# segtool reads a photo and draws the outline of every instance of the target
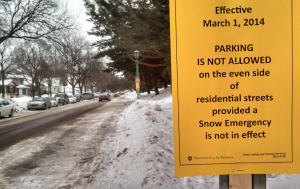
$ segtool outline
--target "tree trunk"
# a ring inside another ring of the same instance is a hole
[[[154,82],[155,94],[158,95],[159,93],[159,92],[157,84],[157,78],[154,78]]]
[[[41,97],[41,90],[40,83],[36,82],[36,86],[38,94],[38,97]]]
[[[157,77],[156,76],[152,71],[151,69],[151,79],[153,86],[155,90],[156,95],[160,94],[159,93],[157,83]]]
[[[42,93],[40,83],[38,86],[37,84],[38,96],[41,97]]]
[[[168,85],[167,77],[164,77],[163,80],[164,85],[164,89],[165,89],[169,86]]]
[[[32,85],[32,98],[34,98],[35,94],[35,87],[33,83]]]
[[[52,92],[51,87],[52,89],[52,84],[50,82],[49,89],[49,93],[52,98]]]
[[[2,94],[3,100],[5,97],[5,92],[4,79],[5,78],[4,75],[3,64],[1,64],[1,72],[2,86]]]
[[[75,95],[75,85],[72,85],[72,94]]]
[[[80,83],[79,81],[78,86],[79,84],[80,94],[82,94],[82,87],[83,87],[81,82]]]
[[[151,89],[149,85],[149,81],[147,81],[147,80],[144,76],[144,74],[142,74],[143,79],[145,82],[147,90],[147,93],[150,94],[150,91]]]
[[[151,88],[148,81],[145,80],[146,85],[147,89],[147,94],[151,94]]]

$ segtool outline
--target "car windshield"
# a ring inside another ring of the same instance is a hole
[[[105,93],[101,93],[103,94],[99,94],[99,96],[104,96],[109,95]]]
[[[64,97],[64,94],[56,94],[55,97]]]
[[[55,100],[54,97],[49,97],[50,100]]]
[[[91,93],[84,93],[81,95],[89,95]]]
[[[72,98],[74,96],[72,95],[68,95],[69,98]]]
[[[10,104],[6,101],[2,99],[0,99],[0,104],[3,105],[7,105]]]
[[[45,101],[45,98],[33,98],[32,101]]]

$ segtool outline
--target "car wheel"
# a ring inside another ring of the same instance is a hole
[[[9,117],[13,117],[14,112],[13,111],[12,109],[9,115]]]
[[[31,110],[29,107],[28,110]]]
[[[47,108],[50,109],[51,109],[51,105]]]

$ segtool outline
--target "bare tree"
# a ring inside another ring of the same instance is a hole
[[[11,41],[8,40],[0,44],[0,59],[1,71],[2,89],[2,96],[4,99],[5,95],[5,90],[4,81],[6,72],[11,68],[12,63],[11,59],[11,55],[12,55],[10,47],[11,47]]]
[[[84,49],[84,56],[83,60],[80,65],[79,73],[78,73],[80,77],[79,84],[80,91],[82,94],[83,90],[83,86],[86,89],[88,87],[92,89],[97,85],[99,78],[100,75],[104,73],[102,73],[103,67],[103,63],[98,59],[94,59],[93,57],[95,56],[95,52],[93,52],[93,48],[91,45],[87,44]]]
[[[28,39],[30,40],[44,38],[49,39],[49,38],[53,39],[59,34],[69,30],[72,28],[75,21],[73,17],[68,13],[66,4],[59,0],[0,0],[0,44],[6,40],[11,38]]]
[[[35,95],[35,89],[37,89],[39,97],[41,94],[40,85],[41,87],[41,82],[43,79],[43,66],[44,68],[46,63],[47,64],[45,60],[45,55],[46,51],[42,48],[33,44],[26,44],[28,45],[18,47],[15,51],[15,55],[14,60],[16,68],[16,73],[22,75],[25,80],[31,85],[32,89],[32,97],[36,96]]]
[[[61,76],[65,80],[72,86],[72,92],[74,95],[75,91],[75,87],[80,81],[82,79],[80,75],[81,71],[81,65],[85,56],[83,50],[87,44],[87,43],[83,37],[71,35],[72,36],[65,36],[60,42],[56,44],[56,48],[57,54],[59,60],[56,65],[56,69]]]

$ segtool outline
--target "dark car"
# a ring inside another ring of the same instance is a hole
[[[115,96],[113,97],[120,97],[120,95],[121,94],[117,93],[112,94]]]
[[[88,100],[93,99],[93,93],[89,92],[85,92],[81,95],[83,96],[83,100]]]
[[[68,104],[69,104],[69,99],[67,94],[63,93],[59,93],[55,95],[55,98],[58,98],[58,103],[63,105]]]
[[[75,95],[76,97],[76,102],[84,101],[83,100],[83,96],[81,94],[77,94]]]
[[[109,93],[103,93],[98,95],[100,96],[97,98],[99,98],[99,102],[103,100],[107,100],[110,101],[111,99],[111,97]]]

